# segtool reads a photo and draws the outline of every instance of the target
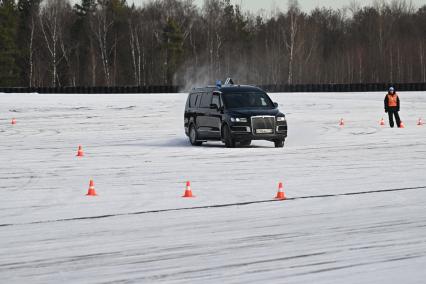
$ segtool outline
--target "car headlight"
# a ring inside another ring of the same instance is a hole
[[[276,118],[278,122],[281,122],[286,121],[286,118],[284,117],[278,117]]]
[[[231,120],[231,122],[243,122],[243,123],[247,122],[247,118],[236,118],[232,117]]]

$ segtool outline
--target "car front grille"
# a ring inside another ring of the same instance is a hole
[[[275,132],[275,117],[273,116],[255,116],[251,118],[253,134],[256,135],[263,135],[274,134]]]

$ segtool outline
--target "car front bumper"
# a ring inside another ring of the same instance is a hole
[[[270,141],[279,140],[285,140],[287,136],[288,129],[286,120],[283,122],[276,122],[273,129],[272,133],[264,133],[260,134],[253,130],[252,124],[248,123],[232,123],[230,126],[232,138],[238,141],[247,140],[266,140]]]

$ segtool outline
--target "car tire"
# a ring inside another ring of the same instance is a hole
[[[191,145],[196,146],[201,146],[203,142],[199,141],[197,141],[198,139],[198,134],[196,130],[194,125],[192,123],[189,130],[189,140],[191,144]]]
[[[250,146],[252,141],[250,140],[242,140],[244,141],[240,141],[240,145],[243,146]]]
[[[223,135],[222,139],[224,142],[226,147],[229,148],[235,148],[235,144],[236,144],[234,139],[233,139],[231,135],[231,131],[229,127],[230,126],[225,125],[223,129]]]
[[[276,140],[275,142],[274,140],[275,148],[283,148],[284,146],[284,144],[285,140]]]

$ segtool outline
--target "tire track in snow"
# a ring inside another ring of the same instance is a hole
[[[376,190],[356,192],[333,194],[316,195],[295,197],[284,200],[280,200],[274,199],[251,201],[234,203],[222,204],[188,207],[152,210],[125,213],[109,214],[93,216],[81,217],[70,218],[51,220],[38,221],[25,223],[18,223],[0,224],[0,227],[4,227],[24,225],[42,224],[51,223],[83,220],[100,219],[123,216],[139,215],[159,213],[163,213],[181,211],[185,211],[203,209],[210,209],[231,207],[238,206],[243,206],[256,204],[277,202],[290,201],[294,201],[308,199],[325,198],[329,198],[345,196],[353,196],[371,194],[405,191],[413,190],[426,189],[426,186],[420,186],[416,187],[411,187],[390,189]]]

